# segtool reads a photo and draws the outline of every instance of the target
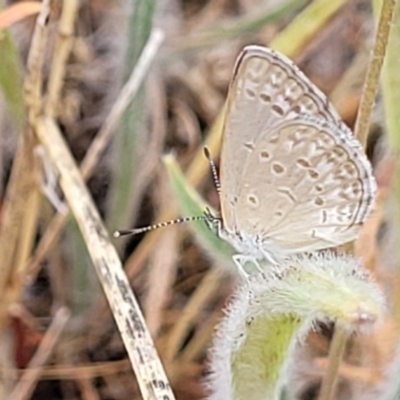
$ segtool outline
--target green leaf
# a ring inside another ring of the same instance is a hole
[[[210,208],[186,179],[178,164],[172,155],[167,155],[162,159],[165,165],[169,176],[174,193],[178,201],[181,211],[184,216],[202,216],[207,208]],[[234,268],[232,257],[236,252],[228,243],[218,237],[207,225],[204,221],[194,221],[190,225],[201,245],[209,252],[211,256],[224,265],[229,265],[230,269]],[[213,210],[212,215],[217,215]]]
[[[145,106],[145,92],[143,84],[131,104],[126,110],[122,117],[113,159],[119,160],[114,164],[110,203],[110,211],[108,221],[111,230],[127,228],[131,225],[134,193],[138,173],[148,141],[148,134],[145,122],[146,111]],[[125,62],[125,80],[131,74],[150,35],[152,28],[152,22],[156,4],[156,0],[140,0],[133,2],[134,8],[129,20],[128,45]],[[119,241],[116,245],[122,245],[124,241]]]

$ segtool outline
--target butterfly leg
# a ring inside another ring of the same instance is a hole
[[[240,255],[234,255],[232,258],[235,264],[238,269],[239,274],[245,281],[248,280],[249,276],[249,274],[245,271],[244,266],[242,263],[242,260]]]
[[[221,237],[222,226],[222,222],[220,218],[214,216],[211,212],[209,208],[207,207],[204,212],[203,216],[206,223],[210,230],[211,230],[216,233],[217,237]]]
[[[283,262],[286,256],[284,252],[279,250],[280,249],[273,249],[276,251],[268,251],[264,249],[261,249],[263,255],[265,260],[270,264],[274,266],[276,266]]]
[[[273,265],[277,265],[278,264],[277,259],[276,259],[269,253],[265,252],[264,255],[265,258],[268,262],[269,263]]]
[[[245,271],[245,265],[248,261],[249,262],[253,263],[258,271],[259,272],[263,274],[264,273],[257,259],[251,256],[244,255],[240,254],[237,254],[232,257],[234,262],[238,268],[239,273],[243,278],[247,280],[251,274]]]

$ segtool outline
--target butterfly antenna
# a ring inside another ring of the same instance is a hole
[[[154,230],[172,225],[206,219],[205,215],[201,216],[184,217],[155,224],[144,227],[134,229],[124,230],[118,230],[114,232],[113,236],[117,238],[122,236],[131,235],[135,235],[146,232]]]
[[[213,178],[216,190],[219,196],[221,192],[221,185],[219,180],[216,166],[208,148],[206,147],[204,147],[204,152],[209,162]]]

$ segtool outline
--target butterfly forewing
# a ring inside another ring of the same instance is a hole
[[[229,233],[234,246],[236,232],[238,241],[244,237],[275,245],[284,250],[292,252],[317,250],[346,242],[355,238],[359,227],[371,210],[375,187],[370,165],[361,146],[341,120],[326,98],[298,69],[289,59],[268,49],[256,46],[250,46],[244,50],[237,63],[228,96],[221,157],[221,210],[224,227]]]

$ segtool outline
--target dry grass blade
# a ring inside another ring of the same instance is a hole
[[[47,92],[47,97],[45,103],[45,114],[54,118],[57,111],[56,107],[59,103],[60,97],[60,93],[63,83],[63,79],[65,74],[65,70],[67,59],[70,53],[74,28],[74,23],[78,9],[79,2],[76,0],[71,0],[64,3],[59,26],[59,33],[53,58],[53,62],[51,67]]]
[[[397,1],[395,8],[395,14],[384,66],[382,84],[382,91],[384,107],[386,129],[391,153],[394,170],[394,174],[393,179],[395,190],[397,214],[396,221],[396,228],[398,233],[400,225],[400,170],[398,164],[398,156],[400,152],[400,120],[398,117],[398,113],[400,101],[400,93],[398,89],[400,84],[400,76],[398,72],[399,63],[400,41],[400,2]],[[393,294],[394,298],[394,317],[396,321],[400,321],[400,293],[397,289]],[[374,1],[374,10],[377,15],[381,7],[381,1]],[[400,271],[399,261],[396,258],[397,271]],[[387,257],[392,258],[392,254],[388,254]],[[396,240],[396,249],[397,247],[397,238]]]
[[[88,151],[82,163],[81,168],[83,176],[87,179],[89,177],[99,158],[109,143],[122,115],[135,96],[149,69],[164,38],[164,33],[158,29],[154,29],[151,34],[144,49],[127,82],[119,95],[102,127]]]
[[[349,333],[338,324],[336,324],[334,335],[330,346],[330,350],[328,366],[322,382],[322,384],[318,399],[321,400],[333,400],[335,397],[335,393],[338,377],[338,373],[340,364],[344,354],[346,343],[349,337]]]
[[[369,128],[371,114],[379,84],[379,79],[385,55],[395,7],[396,0],[383,0],[379,19],[377,29],[374,47],[368,67],[367,74],[364,86],[355,128],[355,135],[365,147]]]
[[[128,359],[124,359],[124,360],[99,363],[91,363],[74,366],[48,366],[41,369],[41,377],[47,380],[73,380],[81,378],[87,379],[110,375],[113,375],[130,370],[132,367]],[[24,371],[16,371],[22,374]]]
[[[151,338],[145,324],[143,316],[129,284],[116,251],[110,242],[108,234],[74,161],[65,144],[58,127],[53,120],[47,117],[42,117],[37,120],[35,127],[36,134],[48,153],[60,176],[60,184],[83,235],[97,273],[111,307],[124,343],[136,374],[143,397],[151,399],[174,398]]]
[[[47,0],[42,3],[42,9],[37,19],[28,58],[27,67],[27,77],[25,81],[25,98],[28,108],[28,120],[31,125],[38,114],[39,115],[42,103],[42,69],[44,61],[45,49],[48,38],[48,32],[47,25],[50,12],[50,0]]]
[[[0,272],[0,290],[3,295],[3,300],[0,312],[0,332],[3,328],[3,325],[9,303],[19,298],[21,289],[21,277],[23,273],[22,265],[27,261],[23,259],[29,254],[35,231],[34,230],[37,209],[35,164],[33,156],[34,141],[30,132],[20,137],[19,145],[6,195],[6,199],[2,211],[2,219],[0,229],[0,251],[2,255],[2,266]],[[49,13],[49,3],[45,1],[42,5],[41,11],[38,17],[28,60],[28,72],[25,84],[26,101],[28,108],[29,120],[32,121],[39,111],[41,102],[41,70],[43,63],[43,52],[47,39],[46,19]],[[28,227],[28,231],[22,232],[23,226]],[[27,208],[28,204],[32,208]]]
[[[374,48],[368,68],[355,128],[355,135],[365,147],[370,121],[371,113],[378,87],[380,74],[389,37],[390,27],[394,12],[395,0],[383,1],[377,30]],[[333,400],[337,382],[337,378],[340,362],[343,356],[346,343],[348,339],[348,334],[340,328],[334,331],[331,350],[329,356],[328,369],[323,379],[319,400]]]

